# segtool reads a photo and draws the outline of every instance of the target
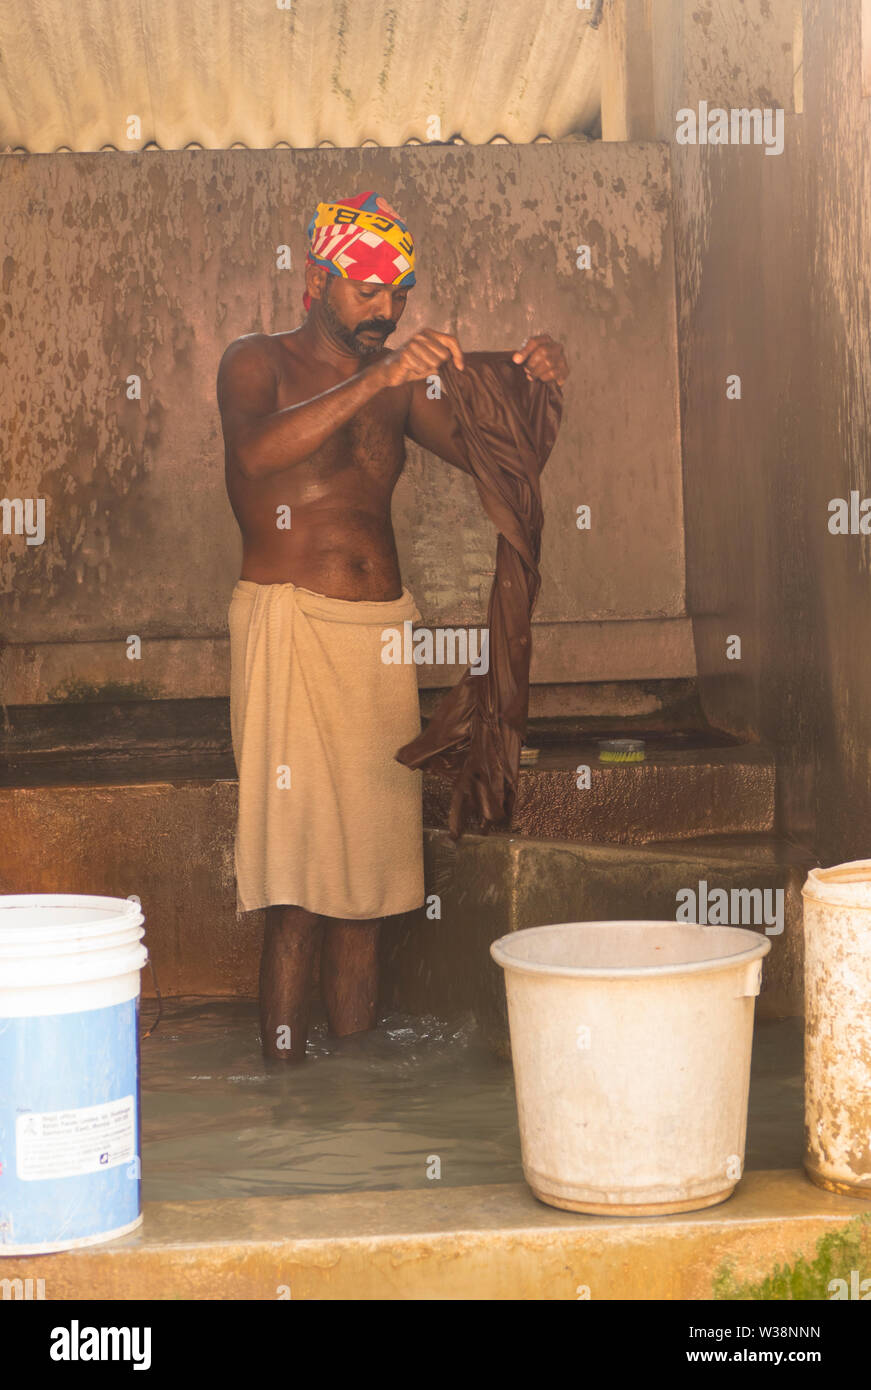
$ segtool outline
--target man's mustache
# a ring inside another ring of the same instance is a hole
[[[383,332],[385,337],[396,330],[396,321],[389,320],[378,320],[366,321],[358,325],[354,330],[355,334],[361,334],[365,332]]]

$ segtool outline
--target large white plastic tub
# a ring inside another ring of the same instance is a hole
[[[743,1168],[755,996],[760,992],[761,960],[771,947],[768,938],[747,929],[668,922],[609,921],[554,925],[512,933],[491,944],[491,955],[504,968],[524,1170],[534,1194],[546,1203],[569,1210],[611,1214],[660,1214],[704,1208],[727,1199],[735,1189]]]
[[[805,1168],[813,1183],[838,1193],[871,1199],[871,860],[812,869],[803,888],[805,955]]]

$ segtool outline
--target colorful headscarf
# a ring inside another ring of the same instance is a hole
[[[406,225],[384,199],[370,191],[353,198],[318,204],[317,211],[307,228],[311,246],[306,262],[321,266],[332,274],[353,280],[410,287],[415,284],[413,239]],[[307,311],[311,300],[307,290],[302,299]]]

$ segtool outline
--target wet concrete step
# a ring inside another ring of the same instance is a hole
[[[587,738],[542,742],[536,764],[522,767],[511,831],[516,836],[596,843],[640,844],[672,838],[772,832],[775,812],[775,762],[770,750],[760,745],[719,744],[712,741],[708,734],[647,732],[645,761],[634,763],[602,762],[598,743]],[[429,827],[447,828],[452,784],[447,777],[427,776],[424,782],[424,821]],[[625,729],[612,736],[625,737]]]
[[[143,1226],[133,1234],[110,1243],[61,1254],[3,1260],[3,1275],[10,1280],[40,1277],[50,1299],[337,1300],[705,1300],[713,1297],[726,1270],[735,1282],[758,1281],[800,1257],[812,1261],[819,1240],[867,1212],[867,1202],[820,1191],[795,1170],[747,1173],[731,1199],[719,1206],[677,1216],[612,1218],[563,1212],[538,1202],[524,1183],[401,1191],[145,1204]]]

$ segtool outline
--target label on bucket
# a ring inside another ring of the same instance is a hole
[[[130,1226],[140,1215],[141,1174],[137,1156],[140,1130],[138,1091],[138,995],[122,1002],[54,1015],[32,1013],[0,1018],[0,1270],[4,1255],[65,1249]]]
[[[16,1159],[17,1175],[20,1180],[37,1180],[78,1176],[129,1163],[136,1154],[136,1109],[134,1096],[128,1095],[114,1102],[61,1111],[19,1114],[16,1119]]]

